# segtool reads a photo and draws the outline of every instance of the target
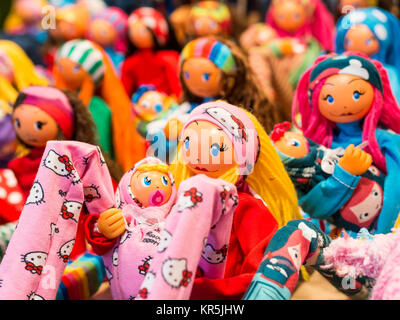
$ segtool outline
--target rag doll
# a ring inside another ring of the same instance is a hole
[[[149,133],[154,136],[151,147],[157,154],[168,162],[173,159],[177,143],[177,137],[190,112],[196,108],[201,103],[218,99],[223,99],[232,104],[241,106],[254,113],[264,127],[268,130],[272,130],[273,124],[285,118],[280,111],[271,105],[259,86],[244,54],[233,42],[219,38],[206,37],[194,40],[188,43],[181,52],[180,65],[180,79],[183,91],[182,103],[179,108],[172,111],[160,121],[156,121],[148,126]]]
[[[157,90],[161,91],[169,95],[174,95],[177,99],[181,94],[181,89],[178,76],[178,68],[179,54],[174,47],[169,50],[170,44],[174,38],[172,30],[169,27],[167,21],[160,12],[152,8],[147,7],[143,7],[134,11],[129,15],[128,22],[128,26],[129,48],[121,70],[121,80],[129,97],[136,92],[139,86],[145,84],[150,84],[155,86]]]
[[[400,23],[394,15],[387,11],[373,6],[372,8],[358,9],[351,12],[343,17],[337,22],[336,29],[337,29],[335,41],[336,52],[340,54],[346,51],[356,51],[361,52],[376,60],[380,61],[386,69],[388,74],[392,91],[398,102],[400,101],[400,62],[398,58],[400,51],[400,41],[396,36],[400,31]]]
[[[115,159],[126,171],[138,160],[143,158],[145,154],[143,138],[139,136],[133,123],[134,119],[131,113],[131,103],[107,55],[102,48],[88,40],[72,40],[67,42],[59,49],[54,68],[55,85],[59,88],[76,92],[92,114],[99,133],[99,142],[103,149],[111,156],[115,155]]]
[[[333,17],[323,3],[319,0],[309,0],[303,1],[291,0],[277,1],[271,1],[266,17],[266,25],[258,24],[252,25],[241,35],[240,42],[244,49],[248,52],[250,66],[270,101],[284,110],[286,120],[290,120],[290,105],[297,82],[302,74],[319,54],[323,50],[331,51],[333,49],[332,42],[334,27]]]
[[[370,232],[374,232],[379,218],[379,214],[382,208],[385,176],[377,167],[371,166],[372,156],[351,145],[344,149],[340,147],[334,150],[325,147],[305,138],[301,132],[288,131],[291,123],[287,122],[275,126],[274,130],[271,134],[271,138],[286,169],[294,184],[299,197],[304,196],[317,185],[322,182],[326,184],[334,183],[333,173],[336,165],[353,169],[356,167],[361,168],[367,167],[366,171],[360,175],[360,180],[347,202],[336,212],[328,212],[322,216],[312,217],[329,221],[333,225],[351,232],[355,235],[361,228],[367,228]],[[328,229],[329,224],[325,224],[322,230],[327,233],[331,233]]]
[[[128,15],[121,9],[117,7],[107,7],[92,17],[88,29],[88,39],[89,39],[101,45],[110,57],[116,69],[119,71],[122,65],[127,48]]]
[[[303,133],[305,137],[324,147],[333,149],[342,148],[348,150],[349,146],[364,146],[363,150],[355,147],[349,154],[349,159],[353,158],[353,161],[344,161],[344,156],[335,167],[331,177],[317,184],[306,194],[300,197],[299,202],[304,212],[315,218],[325,218],[337,211],[354,195],[356,197],[357,186],[364,180],[362,176],[370,167],[366,153],[370,154],[373,166],[385,175],[383,190],[383,201],[375,233],[389,233],[394,224],[400,209],[400,203],[396,177],[400,163],[399,155],[400,141],[399,131],[400,117],[400,111],[391,90],[387,73],[385,69],[379,61],[370,59],[366,56],[359,53],[346,52],[341,55],[332,54],[319,57],[311,67],[304,74],[299,82],[293,104],[293,115],[294,123]]]
[[[170,166],[178,188],[182,185],[187,185],[189,177],[206,176],[223,180],[236,186],[237,192],[237,206],[234,211],[232,225],[229,231],[229,243],[222,254],[226,262],[225,272],[215,278],[202,273],[201,265],[197,272],[198,276],[194,280],[190,299],[238,299],[242,297],[260,262],[269,240],[279,227],[300,216],[298,211],[297,200],[294,188],[268,136],[255,116],[245,110],[221,101],[203,103],[192,111],[182,131],[176,157]],[[205,244],[203,258],[212,261],[219,248]],[[178,205],[185,207],[186,199],[178,200]],[[184,230],[189,240],[192,230]],[[221,195],[222,199],[229,199],[224,191]],[[149,294],[151,298],[158,298],[162,296]],[[153,261],[149,270],[152,271]],[[206,257],[215,252],[211,257]]]

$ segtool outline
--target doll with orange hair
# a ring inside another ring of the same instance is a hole
[[[145,156],[144,142],[137,132],[133,124],[133,117],[131,113],[131,103],[116,73],[108,56],[99,46],[88,40],[72,40],[67,42],[59,49],[54,70],[55,83],[57,87],[78,92],[79,96],[92,113],[100,136],[100,144],[107,153],[114,155],[118,163],[126,170],[133,164]]]
[[[144,7],[136,10],[131,13],[128,20],[128,35],[130,42],[127,57],[122,65],[121,80],[129,97],[142,85],[154,85],[158,91],[163,92],[168,95],[174,95],[178,98],[181,93],[181,89],[178,76],[178,68],[179,54],[177,51],[164,49],[173,39],[173,30],[170,30],[167,21],[160,12],[152,8]]]

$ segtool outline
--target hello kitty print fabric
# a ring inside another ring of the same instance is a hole
[[[223,278],[224,274],[233,218],[233,213],[237,204],[237,191],[235,186],[220,179],[212,179],[202,174],[189,178],[181,183],[178,192],[178,200],[165,221],[165,225],[161,233],[161,239],[147,272],[136,299],[168,300],[189,299],[192,289],[196,273],[209,278]]]
[[[84,206],[91,212],[102,212],[112,207],[114,198],[111,178],[106,165],[102,166],[102,156],[97,147],[80,142],[70,141],[49,141],[44,152],[41,165],[22,212],[16,229],[0,266],[0,277],[2,284],[0,288],[0,300],[46,299],[55,299],[59,284],[75,242],[78,220]],[[94,196],[88,197],[89,193]]]

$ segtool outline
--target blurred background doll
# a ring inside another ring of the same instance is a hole
[[[115,156],[118,163],[124,168],[128,168],[137,161],[143,158],[145,153],[143,140],[136,131],[133,122],[133,117],[131,113],[131,103],[117,75],[110,59],[101,47],[88,40],[72,40],[67,42],[59,49],[54,70],[55,85],[62,89],[67,89],[77,93],[92,114],[99,133],[100,144],[111,157]]]
[[[26,54],[21,47],[14,42],[9,40],[0,40],[0,63],[2,71],[0,73],[0,98],[6,101],[10,106],[14,103],[19,91],[31,85],[47,85],[49,82],[37,69],[33,63]]]
[[[93,16],[88,27],[88,39],[93,41],[102,46],[113,62],[115,68],[119,71],[121,68],[127,48],[127,43],[128,15],[121,9],[117,7],[107,7],[102,10]]]
[[[337,29],[335,41],[336,49],[336,53],[342,53],[347,50],[361,52],[376,60],[380,61],[387,70],[392,90],[398,102],[400,101],[400,62],[399,58],[400,50],[400,41],[396,36],[400,31],[400,23],[397,18],[389,12],[379,8],[375,7],[355,10],[340,19],[337,23]]]
[[[290,0],[272,1],[266,14],[266,25],[258,24],[250,26],[240,37],[241,46],[248,52],[250,66],[270,101],[283,111],[286,116],[286,120],[290,120],[290,112],[291,102],[298,80],[302,74],[320,53],[323,50],[331,51],[333,49],[332,42],[334,26],[333,16],[320,0],[303,1]]]
[[[191,9],[189,15],[185,20],[186,24],[187,33],[190,41],[199,37],[214,36],[219,36],[229,38],[232,36],[233,28],[232,23],[233,23],[229,7],[224,3],[217,1],[207,1],[200,1],[194,4]]]
[[[150,84],[155,86],[157,90],[161,91],[169,95],[175,95],[177,99],[181,94],[181,88],[179,83],[178,72],[179,52],[177,46],[168,48],[176,40],[173,31],[169,26],[167,21],[162,14],[153,8],[143,7],[134,11],[129,15],[128,24],[128,35],[130,42],[125,60],[122,66],[121,79],[128,96],[132,96],[141,84]]]
[[[134,94],[131,99],[132,103],[132,111],[135,113],[137,122],[136,128],[139,133],[142,137],[146,138],[147,134],[147,127],[149,123],[158,119],[162,119],[170,110],[178,107],[177,102],[171,97],[161,92],[157,91],[155,87],[151,85],[142,85]]]
[[[203,173],[209,177],[222,179],[235,185],[238,191],[238,204],[233,216],[233,223],[227,256],[227,262],[224,277],[215,279],[200,276],[195,279],[191,299],[237,299],[241,298],[260,262],[267,243],[279,226],[285,225],[288,221],[300,217],[294,188],[268,136],[254,115],[245,110],[221,101],[216,101],[203,104],[194,109],[184,127],[180,140],[176,157],[170,166],[178,188],[181,183],[190,177]],[[253,237],[247,237],[250,229]],[[204,140],[208,143],[199,143]]]
[[[12,7],[10,12],[5,22],[4,29],[7,33],[12,34],[30,34],[34,36],[38,43],[42,43],[46,41],[47,37],[47,31],[43,29],[41,24],[43,18],[43,14],[42,10],[47,4],[47,0],[15,0]]]
[[[368,144],[362,151],[360,147],[352,149],[347,160],[339,162],[334,168],[333,174],[334,178],[328,183],[322,182],[318,184],[308,193],[300,198],[299,203],[304,211],[312,217],[324,219],[341,208],[350,198],[361,180],[361,175],[369,169],[370,165],[366,160],[365,153],[371,154],[373,165],[386,175],[383,191],[383,203],[375,233],[387,233],[393,227],[400,208],[398,189],[395,187],[400,163],[399,158],[400,138],[399,134],[400,116],[400,111],[391,90],[387,73],[379,61],[369,59],[367,56],[352,52],[346,52],[341,55],[328,55],[320,57],[308,71],[304,74],[299,83],[293,103],[293,120],[299,111],[301,118],[296,118],[295,125],[303,131],[304,136],[323,146],[334,149],[341,147],[345,149],[351,145],[358,146],[363,142]]]
[[[265,128],[272,128],[274,123],[285,118],[278,109],[271,105],[258,84],[254,75],[248,64],[247,58],[237,45],[231,41],[220,38],[207,37],[194,40],[188,43],[181,52],[180,67],[180,80],[183,92],[182,103],[179,108],[171,111],[163,120],[148,127],[149,131],[157,137],[158,156],[164,153],[163,147],[170,151],[170,160],[172,160],[177,142],[176,138],[189,115],[198,105],[204,102],[221,99],[242,107],[254,113]],[[167,140],[166,147],[161,142]]]

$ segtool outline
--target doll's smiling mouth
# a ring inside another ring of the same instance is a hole
[[[218,170],[212,171],[208,170],[205,168],[195,167],[196,170],[207,172],[215,172]]]

